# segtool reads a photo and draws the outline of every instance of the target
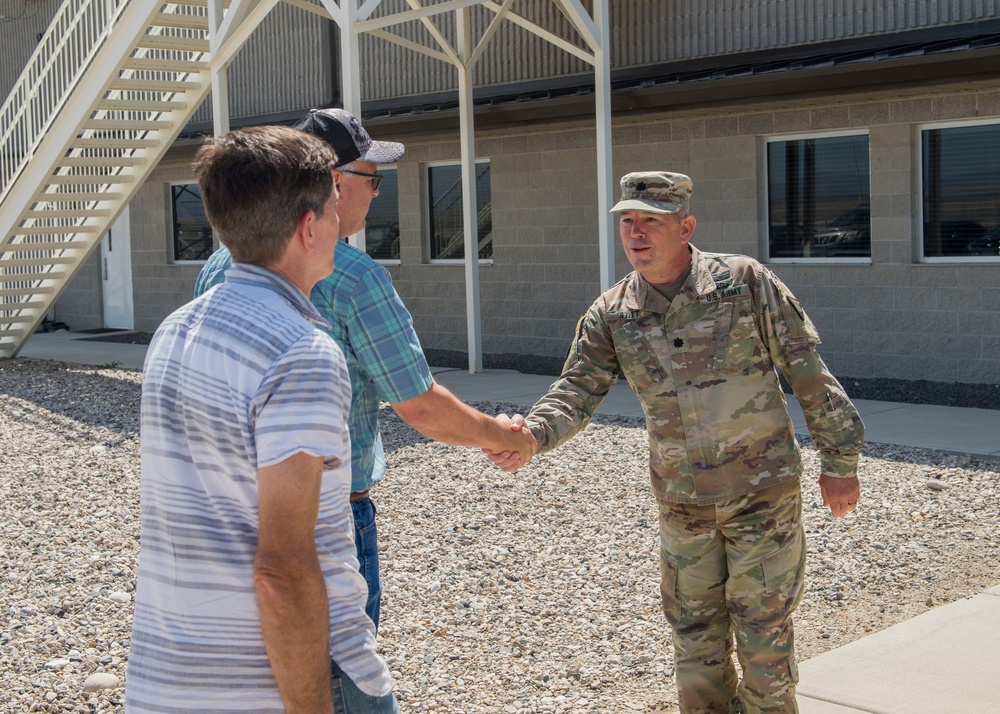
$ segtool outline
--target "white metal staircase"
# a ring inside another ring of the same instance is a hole
[[[211,86],[209,20],[209,0],[65,0],[0,112],[0,332],[0,357],[14,357],[132,196],[204,99]]]

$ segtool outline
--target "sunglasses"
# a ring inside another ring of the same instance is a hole
[[[380,173],[367,173],[354,171],[352,170],[340,169],[341,172],[369,178],[371,185],[373,191],[378,190],[379,187],[384,175]]]

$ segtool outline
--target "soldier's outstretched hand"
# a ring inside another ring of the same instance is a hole
[[[515,471],[529,462],[535,454],[537,449],[537,443],[529,430],[524,427],[524,416],[515,414],[513,418],[505,414],[495,416],[496,421],[503,426],[510,429],[517,443],[517,450],[511,450],[499,452],[492,452],[486,448],[482,450],[494,464],[503,470],[509,472]]]

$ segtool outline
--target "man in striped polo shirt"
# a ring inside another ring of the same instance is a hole
[[[147,712],[398,712],[388,668],[375,652],[375,628],[364,612],[365,583],[357,568],[350,503],[351,449],[347,423],[352,388],[342,352],[322,328],[329,327],[307,297],[315,284],[332,272],[339,234],[338,195],[331,173],[337,158],[325,143],[288,127],[255,127],[210,140],[196,156],[195,169],[208,217],[235,259],[225,284],[172,313],[156,331],[145,362],[141,413],[142,445],[142,541],[126,690],[126,708],[132,714]]]

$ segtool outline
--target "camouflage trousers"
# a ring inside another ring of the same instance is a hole
[[[795,687],[797,678],[791,617],[803,594],[805,542],[801,516],[801,492],[797,478],[721,503],[705,506],[660,502],[661,568],[661,604],[674,636],[676,678],[681,714],[796,714]],[[739,679],[733,658],[733,634],[743,677]]]

